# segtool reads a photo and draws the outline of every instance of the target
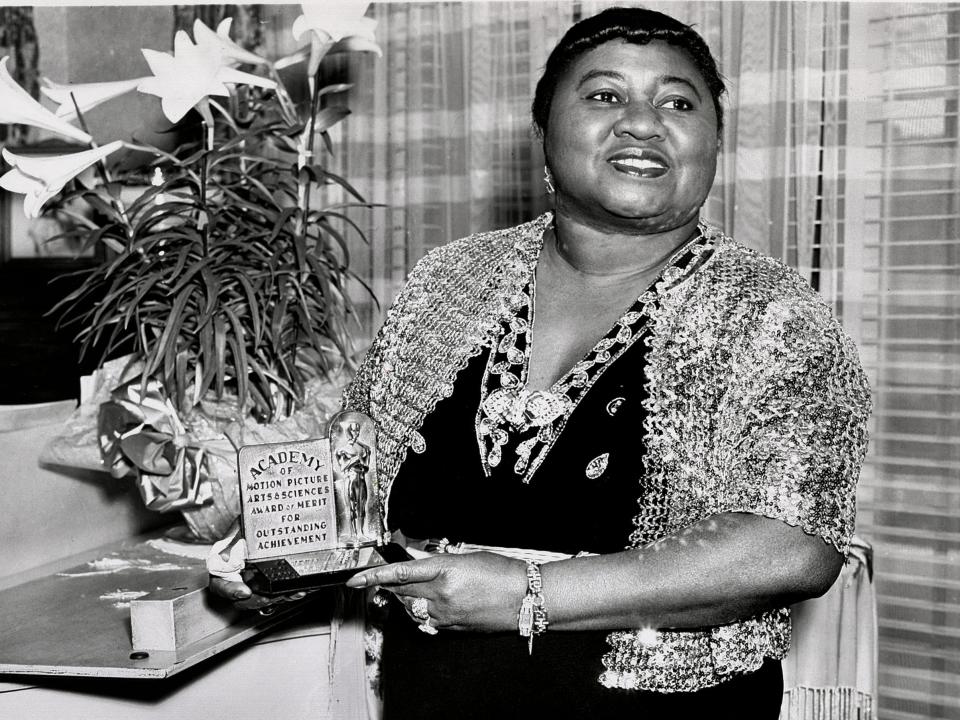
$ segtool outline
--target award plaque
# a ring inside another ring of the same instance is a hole
[[[411,559],[401,546],[385,541],[377,484],[375,424],[363,413],[348,411],[336,414],[329,423],[327,438],[244,446],[238,452],[242,528],[248,551],[247,568],[255,572],[249,586],[257,593],[268,595],[341,584],[358,571],[374,566]]]

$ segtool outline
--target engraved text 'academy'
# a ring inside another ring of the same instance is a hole
[[[278,451],[275,453],[271,453],[265,458],[261,458],[257,464],[250,468],[250,474],[252,478],[256,478],[273,466],[285,464],[304,464],[316,471],[320,471],[322,466],[318,458],[296,451]]]

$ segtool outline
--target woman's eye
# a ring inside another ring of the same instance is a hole
[[[685,111],[694,110],[694,105],[688,100],[681,97],[672,97],[663,102],[661,105],[674,110]]]
[[[593,93],[587,97],[591,99],[604,103],[617,103],[621,102],[620,97],[611,91],[604,90]]]

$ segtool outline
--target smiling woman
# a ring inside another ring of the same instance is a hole
[[[389,590],[382,663],[385,718],[730,716],[773,719],[779,715],[782,681],[779,662],[790,646],[789,604],[824,592],[837,576],[853,530],[853,492],[865,448],[869,395],[856,350],[807,283],[780,263],[748,250],[699,218],[715,172],[724,86],[704,41],[690,28],[656,11],[617,8],[572,26],[549,57],[533,106],[553,191],[553,211],[517,227],[472,236],[433,251],[420,263],[394,305],[345,398],[347,407],[369,413],[378,425],[378,468],[387,528],[439,551],[429,557],[363,572],[347,584]],[[266,603],[241,583],[217,579],[215,589],[252,607]]]
[[[697,220],[699,209],[711,187],[715,173],[719,133],[718,117],[704,78],[687,53],[658,39],[642,45],[614,39],[578,57],[554,89],[544,141],[549,170],[553,173],[558,214],[591,215],[594,224],[618,226],[633,232],[655,233],[665,228],[690,233]]]

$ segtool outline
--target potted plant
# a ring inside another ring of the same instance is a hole
[[[337,391],[351,362],[348,233],[364,234],[348,214],[349,206],[367,204],[346,179],[331,170],[327,161],[333,151],[329,129],[349,113],[343,106],[322,107],[324,96],[349,89],[347,85],[321,85],[320,61],[329,51],[379,51],[373,36],[374,21],[364,17],[367,2],[328,2],[304,7],[292,30],[298,40],[309,36],[310,47],[274,63],[239,47],[229,39],[229,19],[215,31],[196,21],[193,39],[178,31],[172,53],[143,50],[153,75],[107,83],[64,85],[47,82],[43,92],[61,105],[54,115],[15,85],[0,60],[0,122],[32,124],[88,144],[90,149],[54,157],[28,157],[2,151],[11,168],[0,180],[0,187],[25,194],[24,211],[32,217],[51,212],[71,220],[63,235],[86,246],[102,246],[102,261],[81,273],[80,285],[55,306],[64,323],[74,328],[83,353],[97,352],[101,364],[118,354],[124,355],[109,401],[100,406],[98,438],[107,466],[118,475],[135,468],[145,502],[157,510],[180,508],[196,536],[208,540],[220,535],[238,514],[233,447],[245,439],[260,440],[285,433],[312,434],[325,418],[317,393]],[[174,151],[120,141],[95,146],[84,123],[83,111],[133,89],[159,96],[164,115],[181,130],[184,139]],[[298,62],[306,64],[310,97],[298,106],[286,89],[279,70]],[[146,162],[132,171],[107,165],[124,150],[145,154]],[[317,189],[339,187],[348,201],[317,206]]]

